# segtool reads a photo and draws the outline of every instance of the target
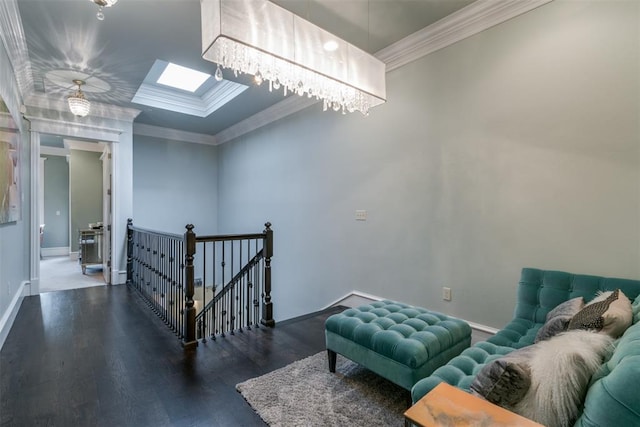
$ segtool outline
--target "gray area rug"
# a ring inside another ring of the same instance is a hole
[[[322,352],[272,372],[236,385],[236,388],[266,423],[273,427],[304,426],[403,426],[403,414],[408,406],[409,392],[360,366],[338,355],[336,373],[329,373],[326,352]]]

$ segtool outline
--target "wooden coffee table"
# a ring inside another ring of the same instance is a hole
[[[481,426],[504,427],[508,426],[527,427],[545,427],[537,423],[507,410],[446,383],[441,383],[407,410],[404,414],[405,418],[405,425],[412,423],[417,426],[424,427],[462,427]]]

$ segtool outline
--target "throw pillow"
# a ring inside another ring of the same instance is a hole
[[[593,330],[605,333],[617,339],[632,324],[633,314],[631,303],[624,293],[619,288],[614,291],[604,293],[593,301],[588,304],[573,317],[569,323],[568,330],[578,329]]]
[[[521,400],[529,389],[531,383],[529,366],[528,362],[531,356],[531,346],[513,351],[505,356],[494,360],[484,365],[478,373],[470,386],[470,390],[472,394],[479,396],[490,402],[505,408],[511,408]]]
[[[543,340],[548,339],[567,329],[571,320],[584,306],[584,297],[577,297],[560,304],[547,314],[545,324],[539,329],[534,341],[536,343]]]

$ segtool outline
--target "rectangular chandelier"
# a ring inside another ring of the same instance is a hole
[[[203,57],[225,68],[231,69],[235,74],[242,73],[254,75],[257,83],[268,80],[269,90],[283,88],[285,96],[290,92],[323,100],[323,110],[331,109],[344,112],[359,111],[366,115],[371,108],[386,101],[385,65],[382,61],[268,0],[201,0],[202,37]]]

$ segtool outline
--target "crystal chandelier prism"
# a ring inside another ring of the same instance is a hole
[[[279,6],[267,0],[201,0],[203,57],[218,64],[216,79],[222,78],[220,67],[231,69],[235,75],[239,73],[253,74],[257,85],[266,80],[270,90],[282,88],[285,95],[292,93],[322,100],[324,111],[331,109],[345,113],[359,111],[366,115],[371,108],[386,101],[385,64],[373,56]]]
[[[67,98],[69,108],[72,113],[76,116],[80,117],[84,117],[88,115],[90,110],[90,102],[85,98],[84,94],[81,89],[81,86],[85,84],[85,82],[81,80],[73,80],[73,83],[78,86],[77,91],[72,95]]]
[[[110,7],[116,4],[118,0],[88,0],[99,6],[99,9],[96,15],[97,19],[102,21],[104,18],[103,8],[106,7]]]

